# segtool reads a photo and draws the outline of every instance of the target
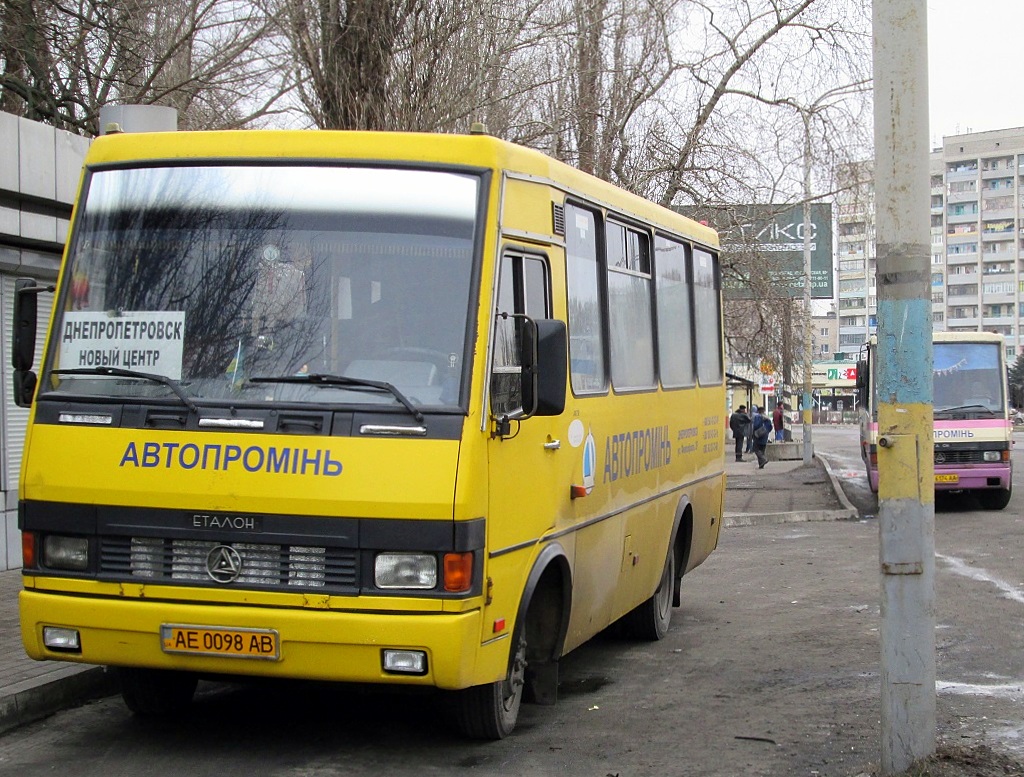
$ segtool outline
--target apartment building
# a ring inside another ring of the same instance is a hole
[[[946,137],[941,150],[934,151],[931,158],[932,280],[933,320],[935,328],[951,331],[988,331],[1004,335],[1007,360],[1012,363],[1021,352],[1024,311],[1024,174],[1024,127]]]
[[[1007,360],[1013,362],[1024,350],[1024,145],[1024,127],[944,137],[942,148],[933,150],[929,163],[931,182],[931,292],[933,328],[937,330],[995,332],[1004,335]],[[845,188],[837,203],[837,306],[840,352],[852,352],[876,329],[876,311],[874,206],[869,162],[848,165],[842,172]]]
[[[873,180],[873,169],[870,162],[849,164],[839,171],[840,194],[837,200],[836,314],[838,327],[836,349],[853,361],[876,326],[876,267]]]

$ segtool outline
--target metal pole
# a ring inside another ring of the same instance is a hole
[[[810,111],[802,111],[805,134],[803,184],[803,306],[804,347],[803,362],[803,411],[802,415],[803,447],[803,463],[811,463],[813,456],[812,432],[813,422],[812,395],[813,337],[811,313],[811,224],[810,211],[811,189],[811,163]]]
[[[881,774],[894,775],[935,751],[934,482],[932,420],[932,366],[930,282],[930,248],[926,0],[873,0],[877,243],[878,334],[877,359],[879,506],[881,594]]]

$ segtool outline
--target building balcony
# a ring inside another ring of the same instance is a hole
[[[957,244],[969,241],[976,241],[979,234],[977,228],[966,231],[953,233],[947,232],[946,237],[947,244]]]
[[[989,180],[1012,177],[1015,168],[1012,166],[1007,167],[1001,166],[994,169],[982,170],[981,175],[983,180]]]
[[[978,298],[978,290],[976,289],[972,291],[961,291],[955,284],[947,287],[946,291],[947,299],[953,300],[954,299],[966,300],[972,303]],[[965,304],[961,302],[957,304]]]
[[[982,212],[983,218],[987,220],[996,219],[1003,219],[1014,220],[1016,213],[1013,207],[996,209],[983,208]]]
[[[958,181],[976,180],[978,176],[978,169],[974,167],[960,170],[952,170],[947,168],[945,175],[947,183],[955,181],[960,182]]]
[[[975,189],[971,191],[957,192],[950,192],[946,197],[947,204],[952,204],[976,201],[978,200],[978,193]]]
[[[949,327],[962,327],[976,329],[979,324],[979,319],[977,316],[960,318],[952,315],[947,312],[946,321],[946,325]]]
[[[979,256],[977,251],[967,252],[951,254],[947,254],[945,260],[947,265],[977,264]]]
[[[948,213],[946,216],[946,220],[947,224],[968,224],[977,222],[979,213],[976,211],[972,213]]]

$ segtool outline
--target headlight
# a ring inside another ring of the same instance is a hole
[[[376,556],[374,568],[375,583],[377,587],[387,589],[433,589],[437,583],[437,558],[430,554],[402,553],[383,553]]]
[[[1001,451],[983,451],[983,460],[986,462],[997,462],[1001,460]]]
[[[86,571],[89,565],[88,548],[88,538],[52,535],[44,537],[43,544],[42,564],[46,567],[54,569],[78,571]]]

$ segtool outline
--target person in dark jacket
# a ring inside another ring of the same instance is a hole
[[[762,409],[755,406],[753,409],[752,424],[752,440],[753,450],[758,462],[758,469],[763,468],[767,463],[767,457],[766,450],[772,430],[772,419],[762,412]]]
[[[736,461],[741,462],[745,437],[749,434],[749,430],[751,423],[751,417],[747,414],[745,405],[740,405],[738,409],[730,416],[729,423],[735,443],[735,453]]]

